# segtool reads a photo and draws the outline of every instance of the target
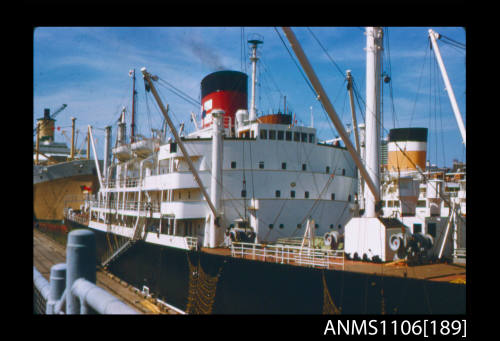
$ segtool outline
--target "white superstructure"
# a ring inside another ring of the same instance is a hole
[[[256,242],[271,242],[283,237],[302,236],[307,217],[312,216],[316,222],[316,235],[322,235],[328,231],[341,229],[351,216],[357,189],[356,169],[346,150],[340,147],[318,143],[315,128],[277,124],[252,123],[240,126],[236,133],[248,130],[254,138],[223,136],[221,201],[222,217],[221,228],[229,228],[239,219],[247,219],[256,234]],[[91,207],[90,227],[131,237],[136,224],[146,224],[159,229],[159,235],[197,238],[205,244],[205,229],[210,223],[210,209],[204,199],[176,143],[164,141],[148,156],[135,154],[134,158],[111,165],[110,169],[121,169],[121,172],[110,172],[115,177],[108,179],[97,200]],[[206,189],[210,195],[215,187],[211,176],[213,167],[212,152],[213,139],[208,131],[199,131],[186,136],[183,141]],[[154,242],[164,244],[159,236]]]

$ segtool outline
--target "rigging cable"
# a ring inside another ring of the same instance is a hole
[[[300,73],[304,79],[306,83],[313,93],[314,97],[316,98],[319,96],[318,95],[312,86],[300,67],[297,63],[297,62],[293,57],[288,47],[284,41],[281,35],[275,26],[274,28],[278,35],[281,41],[285,47],[290,57],[298,69]]]

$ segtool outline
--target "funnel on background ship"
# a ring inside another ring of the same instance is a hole
[[[425,170],[426,166],[427,136],[427,128],[399,128],[397,129],[391,129],[389,135],[388,148],[388,163],[387,167],[389,172],[410,172],[417,171],[417,165],[420,169]]]

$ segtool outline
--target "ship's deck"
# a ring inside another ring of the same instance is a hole
[[[356,272],[397,277],[404,277],[429,280],[434,281],[442,281],[466,284],[466,266],[461,264],[436,263],[423,265],[409,266],[402,262],[392,262],[379,264],[359,261],[345,260],[344,267],[344,271]],[[202,252],[219,255],[227,256],[231,256],[231,250],[228,248],[202,248]],[[251,260],[252,257],[245,257]]]

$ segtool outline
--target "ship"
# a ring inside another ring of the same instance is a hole
[[[64,104],[61,108],[50,114],[50,109],[45,109],[42,117],[37,119],[35,131],[36,139],[33,146],[33,206],[34,224],[43,229],[54,231],[63,230],[67,233],[67,227],[62,224],[64,217],[63,213],[65,208],[70,208],[78,212],[84,203],[91,195],[99,190],[99,185],[97,180],[96,165],[95,161],[90,159],[89,148],[76,151],[74,140],[75,136],[75,124],[76,118],[72,118],[72,135],[70,148],[65,142],[58,142],[54,140],[55,124],[55,116],[68,105]]]
[[[132,136],[127,142],[124,114],[118,124],[115,148],[108,140],[104,153],[104,170],[97,169],[100,186],[98,196],[86,201],[78,220],[72,210],[65,210],[67,221],[74,227],[88,228],[95,232],[99,264],[133,286],[151,292],[171,307],[189,314],[465,314],[466,307],[465,267],[433,261],[431,256],[443,239],[442,225],[436,226],[438,238],[429,237],[428,229],[416,231],[397,217],[386,217],[373,201],[365,200],[364,217],[360,217],[358,187],[358,170],[365,179],[365,191],[377,198],[380,194],[343,128],[327,104],[323,103],[345,145],[320,141],[315,128],[298,125],[288,111],[258,116],[255,104],[255,76],[259,38],[248,41],[252,50],[251,100],[248,106],[248,76],[240,71],[224,70],[209,74],[201,82],[201,119],[198,130],[184,136],[179,135],[154,85],[158,77],[141,68],[146,89],[155,99],[173,136],[167,140],[165,132],[149,138]],[[369,28],[367,32],[367,54],[376,59],[377,50],[372,44],[381,44],[381,30]],[[291,30],[283,28],[297,56],[302,52]],[[312,82],[321,100],[327,99],[316,82]],[[418,265],[406,262],[409,255],[423,263]],[[366,156],[370,155],[369,129],[367,129]],[[109,163],[112,154],[115,162]]]

